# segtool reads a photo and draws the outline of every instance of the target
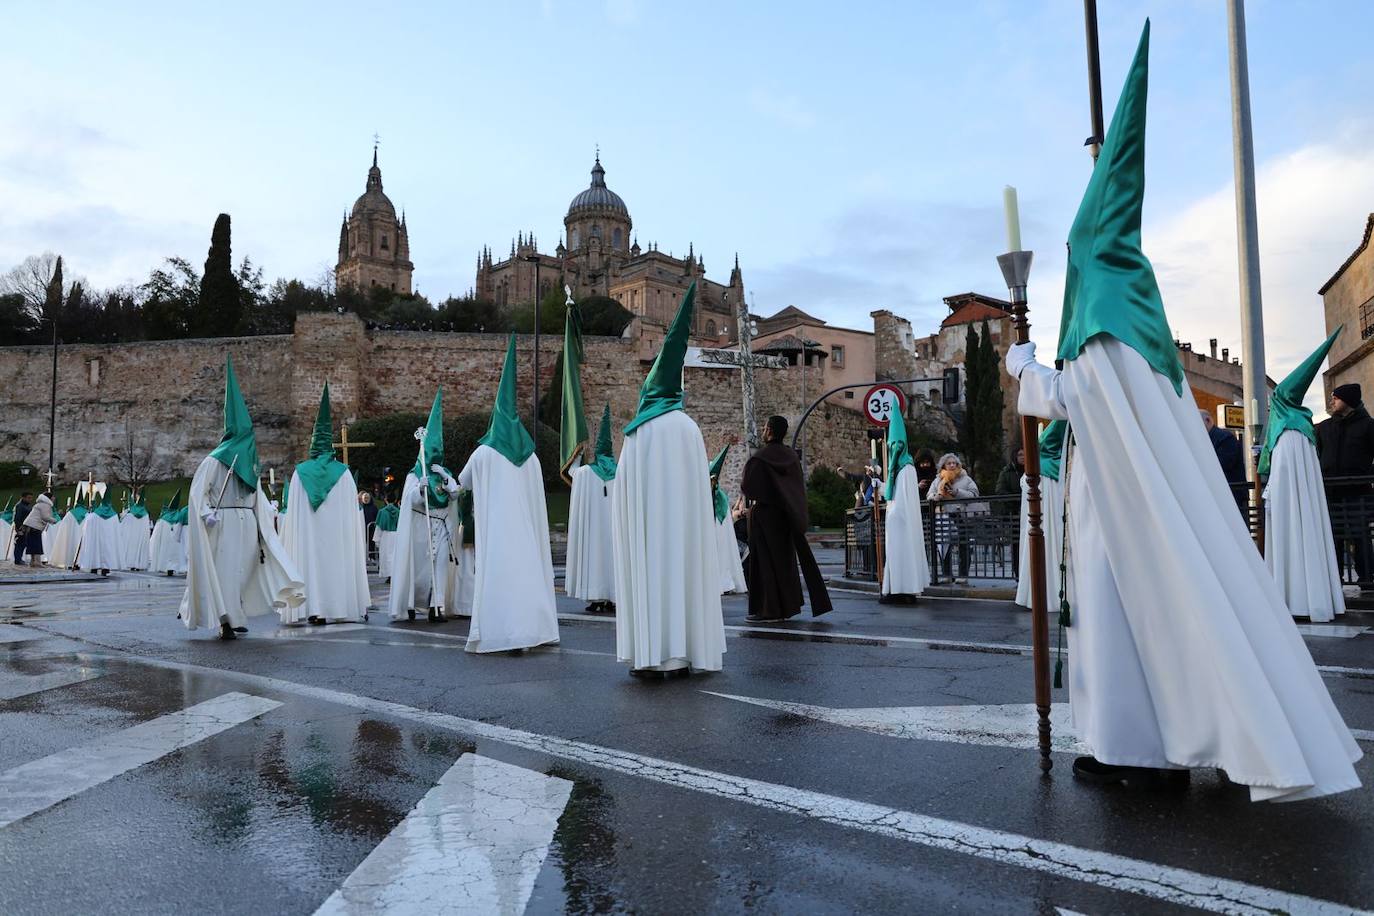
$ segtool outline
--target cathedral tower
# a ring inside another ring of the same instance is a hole
[[[408,235],[404,214],[398,219],[393,205],[383,191],[381,173],[377,163],[377,151],[374,146],[373,163],[368,173],[365,191],[356,201],[351,211],[344,219],[340,234],[336,281],[338,287],[351,286],[362,291],[374,286],[381,286],[397,293],[409,295],[412,291],[413,264],[410,260]]]

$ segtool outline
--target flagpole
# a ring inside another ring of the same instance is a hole
[[[1047,774],[1052,769],[1050,712],[1051,704],[1045,543],[1042,521],[1038,419],[1024,414],[1021,418],[1022,445],[1025,458],[1028,557],[1031,595],[1033,677],[1041,772]],[[1004,197],[1010,251],[996,257],[1010,293],[1016,342],[1022,344],[1029,342],[1027,287],[1033,252],[1021,249],[1018,213],[1015,188],[1007,187]]]

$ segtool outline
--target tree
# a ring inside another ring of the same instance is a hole
[[[817,467],[810,475],[807,487],[807,497],[809,521],[812,525],[823,528],[843,527],[846,511],[854,507],[855,498],[853,484],[833,470],[825,467]]]
[[[633,313],[628,310],[616,299],[604,296],[592,296],[578,301],[584,334],[588,336],[605,336],[620,337],[634,318]]]
[[[24,342],[32,340],[38,329],[28,310],[24,297],[18,293],[0,293],[0,339],[16,342]]]
[[[479,333],[503,333],[509,330],[509,322],[507,317],[495,303],[473,297],[454,298],[450,297],[438,307],[438,319],[445,328],[456,332]]]
[[[198,307],[200,301],[201,277],[186,259],[174,257],[166,260],[163,267],[154,269],[145,283],[138,290],[144,298],[142,310],[147,339],[178,339],[187,337],[190,333],[192,315]]]
[[[970,474],[974,473],[975,463],[981,452],[981,443],[979,436],[982,427],[978,420],[978,411],[981,401],[981,390],[980,385],[981,371],[979,365],[981,354],[977,330],[973,322],[966,325],[966,337],[964,351],[964,365],[965,407],[960,430],[960,446]]]
[[[133,432],[126,421],[125,436],[119,447],[111,452],[107,468],[107,475],[117,483],[135,489],[140,489],[152,481],[165,479],[168,471],[153,443],[151,434],[142,440],[136,440]]]
[[[969,323],[965,345],[966,405],[961,432],[961,444],[968,470],[982,489],[989,489],[1000,469],[1003,457],[1002,398],[998,356],[992,344],[990,329],[986,320],[982,324],[981,338],[973,323]]]
[[[50,284],[60,257],[51,252],[45,252],[40,255],[30,256],[0,277],[0,295],[18,295],[22,297],[29,318],[35,327],[46,317],[45,306],[48,301]]]
[[[1005,457],[1005,437],[1003,425],[1004,402],[1001,388],[1000,357],[993,344],[988,321],[984,319],[981,330],[979,363],[983,388],[980,394],[980,416],[984,471],[990,481],[999,472]]]
[[[541,334],[561,334],[564,326],[565,304],[565,295],[560,284],[551,287],[540,302],[539,326]],[[534,333],[534,302],[518,304],[510,312],[510,329],[520,333]]]
[[[211,337],[230,336],[240,332],[243,318],[242,292],[232,266],[230,215],[221,212],[216,219],[201,281],[199,301],[190,317],[189,330],[193,336]]]

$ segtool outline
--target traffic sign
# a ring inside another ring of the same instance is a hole
[[[864,398],[864,412],[869,421],[875,425],[886,426],[894,410],[904,414],[905,406],[905,397],[898,387],[888,384],[878,384],[869,389]]]

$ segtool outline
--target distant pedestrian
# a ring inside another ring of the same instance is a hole
[[[917,484],[920,492],[927,493],[937,474],[936,455],[930,448],[922,448],[915,454],[915,464]]]
[[[1246,481],[1246,465],[1243,447],[1238,437],[1229,430],[1216,426],[1215,419],[1208,411],[1198,410],[1201,418],[1233,497],[1241,513],[1245,516],[1248,503],[1248,495],[1243,485]]]
[[[25,516],[24,523],[26,535],[25,551],[29,554],[31,567],[38,567],[41,563],[41,558],[44,552],[43,543],[43,533],[48,527],[58,523],[49,495],[44,493],[38,496]]]
[[[1023,447],[1017,445],[1011,453],[1007,464],[1001,469],[995,485],[995,495],[1016,495],[1020,493],[1021,487],[1021,479],[1025,472],[1025,452]]]
[[[1316,447],[1332,516],[1338,562],[1344,567],[1343,557],[1348,547],[1352,553],[1357,578],[1364,583],[1374,572],[1374,556],[1368,534],[1370,521],[1374,519],[1374,503],[1369,482],[1331,484],[1332,478],[1363,477],[1374,473],[1374,421],[1363,404],[1361,385],[1350,383],[1333,388],[1328,404],[1329,418],[1315,425]]]
[[[14,534],[14,543],[13,558],[16,565],[23,565],[23,557],[27,547],[28,540],[24,523],[33,505],[34,495],[30,493],[24,493],[14,510],[12,522]],[[43,553],[40,546],[39,554]]]
[[[939,471],[927,490],[927,500],[936,503],[936,543],[944,542],[943,568],[947,577],[951,574],[953,556],[957,550],[959,564],[956,583],[967,583],[970,561],[970,547],[963,518],[970,508],[967,503],[950,501],[977,498],[980,494],[976,483],[966,471],[959,456],[949,452],[938,461]]]

